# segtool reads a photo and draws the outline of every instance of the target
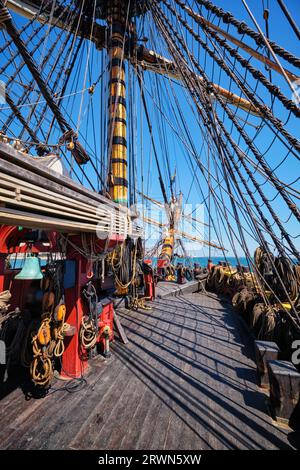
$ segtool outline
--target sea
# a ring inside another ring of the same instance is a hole
[[[218,264],[220,260],[221,261],[230,263],[231,266],[235,266],[238,264],[248,266],[247,258],[245,257],[240,257],[238,261],[236,257],[226,257],[226,258],[221,256],[217,257],[210,257],[212,258],[206,257],[195,257],[187,258],[175,257],[173,263],[175,266],[177,263],[181,263],[185,266],[189,266],[193,267],[194,263],[198,263],[201,267],[206,267],[208,262],[208,258],[212,260],[213,264]],[[153,265],[155,266],[157,263],[157,258],[152,258]]]
[[[189,258],[174,257],[173,265],[177,266],[177,263],[181,263],[187,267],[193,267],[194,263],[198,263],[202,267],[206,267],[208,262],[209,257],[187,257]],[[248,266],[247,259],[248,258],[242,257],[239,258],[239,262],[235,257],[228,257],[226,258],[221,256],[219,257],[211,257],[213,264],[218,264],[219,261],[224,261],[229,262],[231,266],[235,267],[238,263],[245,266]],[[11,258],[11,265],[13,269],[22,269],[24,262],[23,256],[17,258],[13,256]],[[47,265],[47,259],[43,257],[40,261],[41,266]],[[156,266],[157,262],[157,258],[152,258],[152,265]]]

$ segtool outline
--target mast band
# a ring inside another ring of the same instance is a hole
[[[108,125],[110,125],[117,122],[124,124],[126,127],[127,122],[126,119],[120,117],[116,117],[114,118],[110,118],[108,121]]]
[[[123,41],[117,38],[113,38],[115,39],[112,39],[110,43],[110,47],[118,47],[122,49],[123,49],[123,43],[124,45]]]
[[[110,62],[110,67],[116,67],[114,66],[122,67],[122,68],[125,72],[125,65],[124,60],[123,60],[120,58],[113,58]]]
[[[112,145],[121,145],[127,148],[127,142],[126,138],[125,138],[121,136],[114,136],[112,140]]]
[[[163,250],[165,248],[169,248],[173,249],[173,245],[169,244],[163,244]]]
[[[122,186],[128,188],[128,181],[124,178],[114,176],[113,180],[113,184],[114,188],[116,186]]]
[[[126,108],[126,99],[121,96],[110,96],[108,100],[108,106],[111,106],[113,104],[117,104],[115,103],[122,105]]]
[[[126,159],[118,158],[112,158],[112,164],[119,163],[120,163],[127,166],[127,164],[128,164]]]
[[[123,37],[125,33],[125,27],[121,23],[115,22],[114,22],[111,27],[112,35],[118,33],[116,34],[120,34]]]
[[[114,79],[110,79],[109,82],[109,86],[115,83],[119,83],[125,87],[126,85],[125,81],[123,79],[119,78],[112,78]]]

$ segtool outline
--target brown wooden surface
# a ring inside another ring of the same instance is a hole
[[[24,384],[3,397],[0,401],[0,448],[19,449],[204,449],[272,449],[299,448],[299,437],[297,433],[274,426],[266,411],[265,396],[257,388],[252,346],[246,329],[227,303],[222,303],[214,297],[201,294],[189,294],[176,298],[161,299],[153,303],[153,312],[143,311],[137,312],[120,309],[119,316],[130,342],[126,345],[116,341],[112,347],[113,357],[105,362],[99,357],[93,360],[87,377],[87,385],[80,391],[73,393],[56,389],[63,386],[63,382],[57,381],[48,395],[43,398],[26,400],[24,393],[28,392]]]

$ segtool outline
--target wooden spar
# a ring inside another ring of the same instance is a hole
[[[139,193],[143,198],[148,200],[151,202],[152,202],[159,207],[165,209],[165,208],[164,204],[144,194],[140,192]],[[190,215],[186,215],[182,213],[181,215],[184,219],[199,223],[202,225],[207,226],[209,226],[209,224],[203,223],[205,222],[198,220],[200,219],[195,218]]]
[[[200,237],[193,236],[182,231],[174,230],[174,234],[177,235],[181,236],[192,241],[193,241],[204,244],[204,245],[213,247],[214,248],[224,251],[229,251],[222,247],[207,241],[199,238]],[[157,226],[161,228],[165,227],[165,225],[153,219],[145,217],[143,220],[147,223]]]
[[[57,121],[61,130],[65,136],[66,130],[73,144],[72,154],[79,165],[81,165],[89,161],[90,159],[88,154],[77,140],[76,134],[65,117],[55,99],[53,96],[48,84],[44,80],[42,75],[25,43],[21,37],[20,33],[13,20],[8,9],[2,0],[0,0],[0,9],[2,17],[1,20],[8,34],[17,48],[23,60],[39,88],[41,93],[46,101]]]
[[[81,18],[75,12],[67,11],[66,15],[60,19],[58,19],[59,15],[56,14],[56,9],[53,13],[50,9],[45,8],[45,13],[40,13],[40,6],[33,5],[32,2],[28,2],[21,0],[7,0],[6,5],[9,9],[22,16],[30,20],[36,17],[36,21],[42,24],[49,24],[54,25],[59,28],[90,40],[95,43],[95,44],[98,49],[102,49],[105,45],[106,33],[106,27],[95,23],[93,25],[92,35],[90,24],[85,18]],[[76,24],[76,28],[68,23],[65,18],[70,18],[70,14],[74,20],[72,25]],[[78,17],[78,21],[76,21],[76,16]]]
[[[181,215],[182,211],[182,194],[182,192],[177,200],[173,195],[170,203],[165,207],[168,211],[169,226],[168,231],[163,241],[161,252],[158,259],[167,261],[169,263],[171,262],[173,257],[175,244],[175,235]]]
[[[108,159],[110,171],[109,179],[110,193],[112,200],[123,205],[127,205],[128,197],[127,164],[126,115],[126,82],[124,56],[125,43],[126,3],[120,1],[108,7],[108,21],[110,33],[109,38],[108,48],[110,63],[109,99],[108,110],[109,119],[108,126]]]
[[[252,48],[236,38],[216,25],[210,22],[203,17],[197,14],[190,8],[184,5],[182,5],[185,11],[193,18],[200,21],[204,25],[210,28],[221,35],[228,40],[245,51],[258,60],[266,65],[271,69],[283,75],[282,71],[278,65],[267,57]],[[284,69],[289,78],[294,81],[300,78],[293,73],[286,69]]]
[[[152,202],[161,208],[165,208],[164,204],[140,192],[139,193],[143,198],[148,200],[148,201]]]
[[[139,65],[144,69],[157,73],[161,75],[166,75],[177,80],[182,80],[181,72],[177,68],[175,63],[170,60],[163,57],[153,51],[144,49],[143,55],[139,56],[144,58],[138,61]],[[213,87],[217,94],[221,95],[229,103],[253,115],[258,116],[262,116],[261,112],[251,103],[247,100],[235,94],[216,84],[212,84]],[[196,74],[191,70],[190,72],[193,77],[198,81],[203,82],[203,77]]]
[[[54,14],[51,19],[47,18],[44,14],[40,14],[40,8],[30,3],[20,0],[7,0],[6,5],[9,9],[22,16],[26,18],[31,20],[36,16],[37,21],[43,24],[50,22],[50,24],[54,24],[57,19]],[[58,27],[65,30],[66,26],[63,21],[59,21],[57,24]]]
[[[138,48],[138,54],[137,63],[142,66],[145,70],[149,70],[162,75],[167,75],[178,80],[182,80],[181,74],[173,62],[142,46]],[[257,116],[261,116],[260,111],[246,99],[240,97],[216,84],[212,84],[216,91],[231,104],[249,113]],[[81,35],[87,39],[91,39],[96,45],[98,49],[106,47],[106,28],[94,22],[92,36],[86,37],[83,30],[90,31],[91,27],[81,28],[75,33]],[[7,2],[7,6],[21,14],[28,17],[33,18],[35,9],[24,2],[20,0],[12,0]],[[229,40],[234,39],[235,43],[241,47],[243,46],[248,48],[248,52],[265,63],[271,68],[276,65],[271,61],[236,39],[232,36],[228,35]],[[132,59],[128,53],[126,41],[123,56],[124,59]],[[203,78],[191,71],[191,74],[198,80],[202,82]],[[66,29],[65,24],[57,26]],[[293,77],[291,72],[285,71]],[[217,29],[219,33],[224,30]],[[36,21],[40,21],[38,16]],[[227,35],[228,33],[222,32]]]

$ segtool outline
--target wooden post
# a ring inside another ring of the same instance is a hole
[[[270,360],[278,360],[279,348],[275,342],[263,341],[255,340],[255,350],[257,369],[257,375],[260,388],[269,388],[268,363]]]
[[[295,409],[299,402],[300,394],[300,375],[295,366],[291,362],[285,361],[275,360],[268,363],[270,383],[270,403],[273,411],[278,422],[284,424],[288,424],[291,417]]]

